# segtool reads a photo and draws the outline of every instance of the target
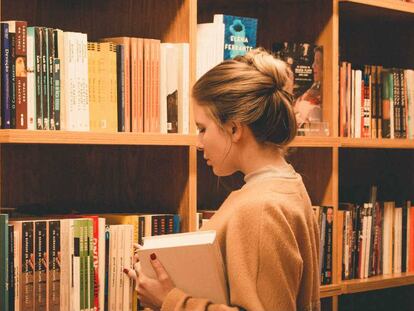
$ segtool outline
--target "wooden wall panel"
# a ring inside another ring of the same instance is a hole
[[[44,145],[2,145],[2,177],[1,202],[4,207],[19,207],[26,206],[39,207],[48,213],[61,212],[65,209],[84,212],[175,212],[180,210],[180,205],[188,204],[188,194],[185,190],[188,178],[188,147],[152,147],[108,146]]]
[[[44,26],[62,29],[66,31],[75,31],[87,33],[90,41],[104,37],[123,36],[149,37],[171,42],[189,42],[189,19],[188,0],[171,0],[167,1],[157,0],[80,0],[14,0],[10,1],[1,1],[1,20],[16,19],[27,20],[29,25],[36,26]]]
[[[360,203],[369,201],[369,192],[371,185],[378,185],[378,198],[383,201],[390,200],[388,201],[414,200],[414,150],[382,149],[347,149],[340,149],[339,160],[339,200],[343,202],[355,202]]]

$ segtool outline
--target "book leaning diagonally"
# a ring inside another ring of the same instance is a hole
[[[187,293],[193,297],[204,298],[208,299],[215,303],[228,304],[228,294],[224,266],[215,231],[199,231],[195,232],[146,237],[144,239],[143,248],[138,251],[138,254],[143,273],[151,278],[157,278],[150,262],[150,254],[155,253],[158,258],[168,272],[176,287]]]

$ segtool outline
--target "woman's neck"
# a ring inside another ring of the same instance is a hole
[[[242,152],[239,159],[241,171],[246,175],[261,169],[266,166],[273,166],[279,168],[285,168],[289,165],[284,158],[281,150],[275,146],[270,145],[256,144],[257,145],[251,146]]]

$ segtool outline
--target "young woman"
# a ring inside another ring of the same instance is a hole
[[[136,289],[143,304],[157,310],[169,311],[186,310],[219,310],[280,311],[301,310],[312,311],[320,309],[319,298],[318,227],[313,214],[311,203],[301,178],[285,160],[283,155],[285,147],[293,140],[297,129],[289,89],[292,83],[292,76],[286,64],[261,49],[256,49],[241,57],[223,62],[209,71],[197,81],[193,89],[195,121],[199,130],[198,149],[203,150],[204,158],[217,176],[226,176],[238,171],[244,173],[245,185],[239,190],[233,191],[203,229],[216,231],[226,269],[230,300],[229,306],[210,303],[207,299],[193,298],[175,286],[155,254],[151,255],[151,262],[158,278],[151,279],[141,273],[140,268],[126,272],[136,280]]]

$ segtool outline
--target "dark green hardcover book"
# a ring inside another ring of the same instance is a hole
[[[35,260],[34,283],[34,287],[35,311],[46,311],[47,301],[47,267],[48,263],[47,246],[47,221],[36,221],[35,224],[34,245],[35,251]]]
[[[60,311],[60,263],[59,256],[61,249],[61,241],[60,234],[61,236],[60,224],[60,220],[52,220],[48,222],[48,246],[49,260],[48,285],[48,299],[49,311]]]
[[[8,270],[9,264],[8,266],[9,253],[8,244],[9,246],[8,238],[9,234],[8,223],[8,214],[0,214],[0,310],[9,311],[9,291],[8,274],[9,276]]]

